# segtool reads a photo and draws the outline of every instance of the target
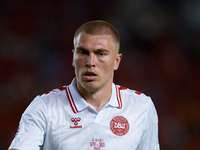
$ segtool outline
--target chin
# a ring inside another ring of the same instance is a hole
[[[99,88],[100,87],[96,84],[91,82],[86,82],[82,84],[84,89],[86,89],[88,91],[94,92],[98,90]]]

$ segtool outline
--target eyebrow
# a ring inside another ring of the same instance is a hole
[[[83,47],[77,47],[74,49],[86,49]]]
[[[105,49],[99,49],[95,50],[95,52],[109,52],[109,50]]]
[[[93,50],[96,52],[101,52],[99,51],[105,52],[109,52],[109,50],[100,48],[100,49]],[[79,50],[84,50],[88,51],[89,50],[83,47],[78,47],[74,49]]]

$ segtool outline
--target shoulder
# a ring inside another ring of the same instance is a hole
[[[41,95],[39,95],[41,99],[45,100],[46,99],[50,100],[50,99],[54,98],[52,99],[63,97],[67,96],[66,95],[67,86],[64,86],[57,88],[47,92]]]
[[[128,107],[126,107],[127,109],[130,105],[132,109],[133,108],[134,108],[138,110],[146,110],[147,112],[147,114],[152,114],[153,116],[157,116],[157,114],[155,106],[150,96],[148,96],[143,93],[139,91],[130,89],[122,86],[117,85],[116,87],[119,89],[123,103]]]
[[[119,89],[122,101],[124,108],[124,109],[128,110],[132,113],[136,114],[147,114],[145,115],[149,117],[147,118],[151,118],[154,123],[156,123],[158,122],[158,118],[155,106],[150,96],[148,96],[143,93],[136,90],[134,90],[121,86],[117,85],[116,87]]]
[[[115,86],[117,87],[119,91],[123,102],[130,104],[135,104],[140,105],[144,107],[146,105],[148,107],[154,105],[152,100],[150,96],[148,96],[145,94],[141,92],[136,90],[130,89],[126,87],[118,85]]]
[[[136,90],[130,89],[126,87],[118,85],[116,85],[116,86],[120,92],[120,94],[127,96],[135,97],[140,98],[146,99],[150,99],[150,97],[141,92]]]
[[[33,104],[44,105],[46,108],[47,104],[48,106],[51,105],[56,105],[54,104],[59,103],[65,101],[66,101],[66,94],[67,86],[63,86],[52,90],[40,95],[37,95],[32,102]]]

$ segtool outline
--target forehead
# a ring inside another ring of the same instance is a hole
[[[77,47],[78,46],[83,47],[94,47],[99,48],[97,47],[108,48],[112,48],[110,47],[114,48],[114,43],[113,39],[111,35],[93,35],[82,33],[80,33],[74,40],[74,46]]]

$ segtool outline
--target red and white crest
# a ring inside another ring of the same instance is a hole
[[[119,136],[122,136],[126,134],[129,130],[129,124],[126,118],[122,116],[117,116],[113,118],[110,123],[110,128],[113,133]]]

